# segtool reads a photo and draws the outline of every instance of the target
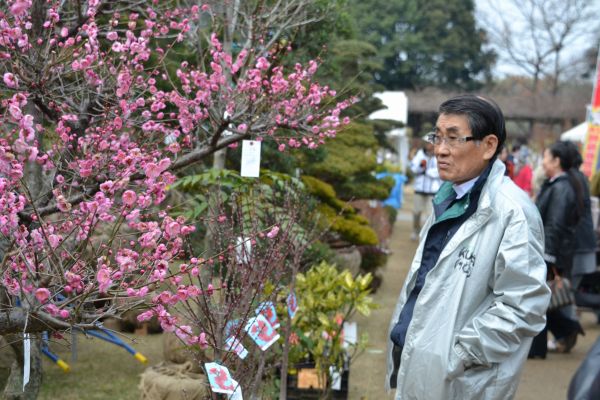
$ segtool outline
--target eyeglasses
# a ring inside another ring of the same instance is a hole
[[[425,137],[426,141],[434,145],[438,146],[443,143],[451,147],[455,147],[466,142],[471,141],[475,141],[480,140],[472,136],[464,137],[457,137],[453,136],[445,137],[438,135],[432,132]]]

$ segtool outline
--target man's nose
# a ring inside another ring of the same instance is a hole
[[[436,156],[441,155],[447,155],[450,153],[450,149],[448,145],[443,141],[440,144],[435,146],[434,149],[434,153]]]

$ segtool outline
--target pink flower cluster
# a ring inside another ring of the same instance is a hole
[[[282,152],[288,147],[318,147],[348,120],[340,120],[342,111],[353,103],[352,99],[328,106],[336,91],[313,81],[319,64],[315,60],[286,72],[268,51],[245,48],[233,55],[226,52],[216,33],[211,35],[208,68],[183,61],[174,73],[165,68],[162,63],[172,48],[182,41],[207,7],[158,11],[156,1],[142,15],[114,13],[106,18],[96,18],[100,0],[81,1],[85,18],[70,26],[65,15],[73,5],[46,1],[42,36],[32,36],[31,0],[10,0],[0,5],[0,65],[3,69],[0,96],[0,233],[11,242],[1,280],[12,295],[33,301],[32,306],[59,318],[70,319],[74,310],[95,309],[100,316],[107,309],[95,306],[94,300],[108,296],[146,300],[162,282],[177,288],[154,295],[150,302],[152,310],[141,315],[142,320],[156,314],[165,330],[174,332],[189,344],[208,345],[206,333],[193,334],[191,327],[170,314],[168,308],[195,297],[211,295],[216,289],[210,285],[203,291],[194,285],[183,283],[181,276],[198,277],[202,263],[196,259],[185,260],[184,243],[196,227],[181,217],[174,218],[165,211],[164,200],[178,170],[211,154],[211,139],[224,146],[236,141],[220,136],[228,129],[238,141],[245,138],[274,139]],[[277,225],[266,234],[271,240],[281,236]],[[28,65],[38,65],[41,76],[26,69]],[[174,272],[174,262],[181,268]]]

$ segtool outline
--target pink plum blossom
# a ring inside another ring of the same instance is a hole
[[[211,12],[207,5],[190,9],[161,10],[162,2],[147,2],[142,15],[116,13],[99,17],[100,0],[88,0],[81,24],[71,32],[69,2],[44,2],[43,35],[32,35],[31,1],[9,0],[10,13],[0,16],[0,57],[13,72],[3,71],[4,93],[0,95],[6,123],[0,125],[0,233],[15,243],[6,258],[1,282],[10,294],[32,293],[48,314],[76,324],[83,320],[83,310],[93,320],[104,315],[106,307],[88,308],[81,306],[110,291],[115,297],[129,296],[151,308],[137,318],[142,321],[156,316],[164,329],[180,336],[187,343],[205,348],[216,340],[204,332],[194,337],[191,332],[197,328],[190,316],[175,317],[175,310],[184,309],[201,296],[214,295],[215,288],[228,287],[217,278],[201,290],[200,268],[211,270],[229,258],[226,251],[214,260],[190,257],[187,237],[196,229],[193,222],[175,217],[165,199],[180,174],[208,158],[216,148],[238,145],[239,141],[211,142],[211,133],[226,128],[240,136],[256,133],[256,140],[278,140],[278,151],[300,148],[314,149],[334,136],[341,123],[350,121],[341,114],[354,100],[334,101],[335,91],[314,81],[319,62],[312,60],[306,64],[282,65],[274,48],[243,48],[236,57],[221,42],[219,34],[211,32],[206,57],[201,63],[181,62],[175,74],[166,68],[162,61],[177,40],[186,40],[200,12]],[[36,59],[39,49],[61,57],[61,62],[42,65],[50,80],[23,82],[21,77],[34,76],[27,69]],[[39,206],[30,203],[31,193],[25,190],[32,165],[47,176]],[[67,310],[52,303],[51,288],[60,287],[70,303]],[[257,238],[276,238],[281,226],[276,224],[267,232],[257,232]],[[43,107],[43,124],[29,111],[34,101]],[[218,224],[235,223],[235,217],[217,214]],[[128,306],[116,300],[112,306],[119,312]],[[89,107],[75,99],[94,99]],[[52,77],[70,76],[68,84]]]
[[[153,310],[150,310],[143,312],[138,315],[137,318],[138,321],[142,322],[150,320],[154,315],[154,311]]]
[[[275,238],[279,232],[280,228],[277,226],[275,226],[265,235],[269,238]]]
[[[97,274],[96,279],[97,280],[100,293],[106,293],[108,289],[109,289],[113,282],[111,278],[110,271],[107,267],[102,267],[98,270]]]
[[[198,337],[198,343],[201,349],[206,349],[208,346],[207,336],[206,333],[202,332]]]
[[[26,1],[18,0],[14,2],[10,8],[11,13],[16,16],[19,16],[25,13],[31,6],[31,0]]]
[[[43,304],[47,302],[50,297],[50,291],[46,288],[37,288],[35,292],[35,296],[39,302]]]
[[[136,193],[131,190],[127,190],[123,193],[122,197],[122,201],[125,205],[130,207],[134,205],[136,201],[137,197]]]
[[[18,83],[17,82],[17,78],[12,73],[8,72],[5,72],[3,76],[3,80],[6,86],[10,88],[16,88]]]
[[[50,304],[46,304],[44,308],[49,314],[56,317],[56,316],[60,316],[60,310],[55,304],[49,303]]]

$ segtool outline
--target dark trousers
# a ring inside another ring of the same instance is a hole
[[[401,356],[402,352],[402,348],[396,345],[395,344],[392,351],[393,367],[393,371],[390,377],[390,387],[394,390],[397,386],[397,376],[400,364]]]
[[[554,336],[558,340],[565,338],[570,335],[576,332],[579,333],[583,333],[583,330],[579,322],[570,318],[566,317],[560,310],[552,310],[547,313],[547,325],[548,329]]]
[[[583,330],[579,322],[571,319],[567,317],[558,309],[547,312],[547,324],[543,331],[534,338],[529,354],[529,358],[536,357],[545,358],[547,353],[547,332],[550,331],[557,340],[563,339],[576,332],[579,333],[583,333]]]
[[[547,332],[548,330],[546,325],[543,330],[536,336],[534,338],[527,358],[541,358],[545,359],[547,354]]]

